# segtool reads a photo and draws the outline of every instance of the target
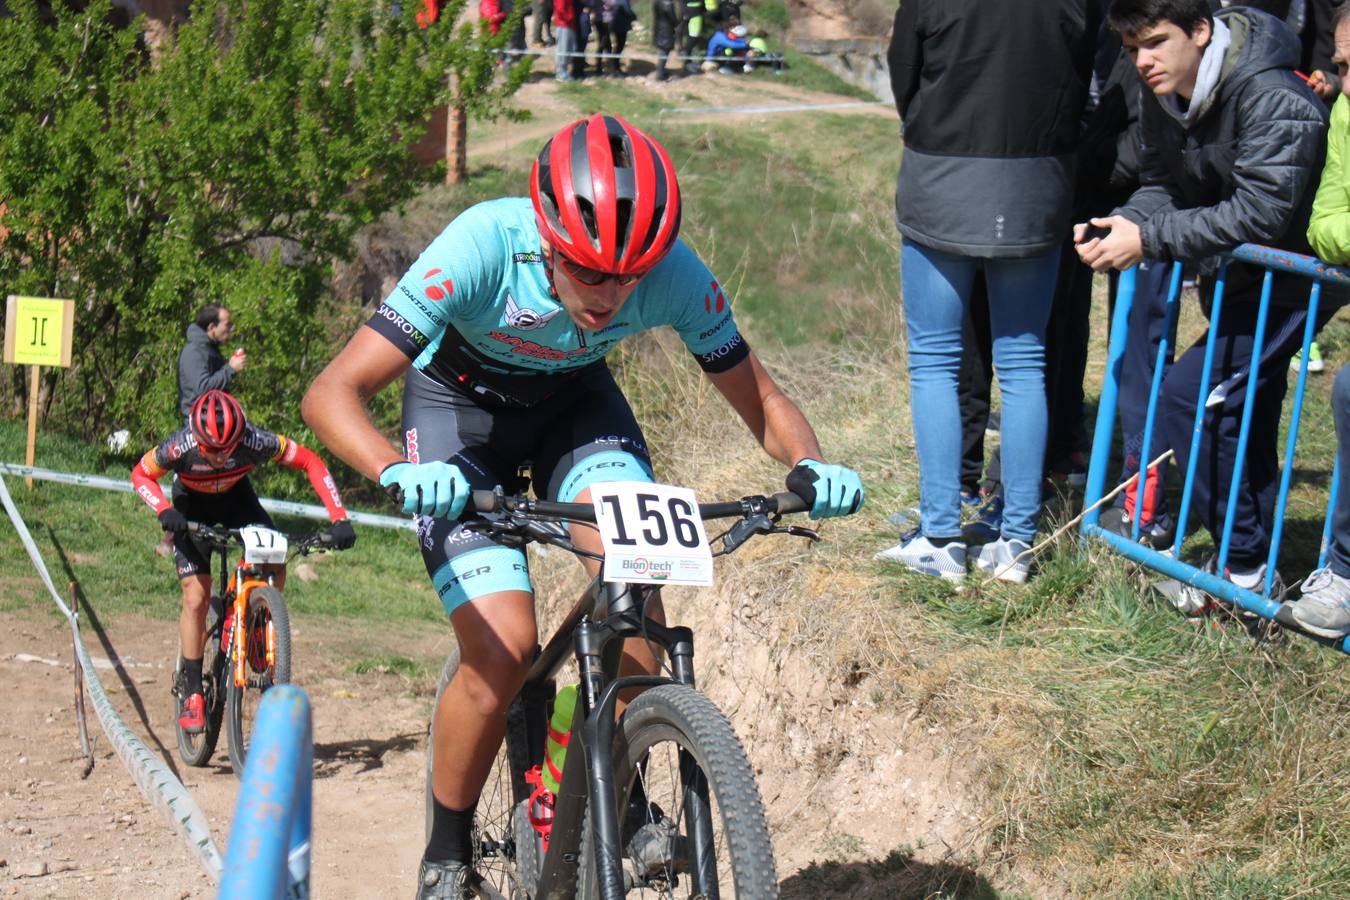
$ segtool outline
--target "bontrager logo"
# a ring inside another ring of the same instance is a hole
[[[454,286],[452,280],[448,278],[443,278],[425,287],[424,292],[427,298],[435,302],[442,302],[448,299],[454,292]],[[439,277],[444,274],[441,268],[432,268],[423,277],[424,281]]]

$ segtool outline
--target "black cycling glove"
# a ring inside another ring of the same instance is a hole
[[[176,533],[187,531],[189,526],[188,520],[180,511],[175,508],[171,507],[164,510],[157,515],[164,531]]]
[[[351,549],[356,540],[356,534],[350,520],[344,519],[333,523],[324,533],[324,542],[339,550]]]

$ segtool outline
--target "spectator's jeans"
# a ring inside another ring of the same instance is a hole
[[[1333,512],[1329,566],[1339,576],[1350,579],[1350,366],[1344,366],[1337,375],[1332,390],[1332,408],[1336,431],[1341,484]]]
[[[1251,356],[1258,304],[1226,301],[1219,322],[1210,326],[1218,329],[1209,382],[1211,398],[1225,397],[1206,410],[1192,490],[1193,509],[1218,544],[1227,514],[1230,485],[1235,476],[1239,481],[1228,560],[1238,568],[1254,568],[1267,560],[1278,483],[1278,435],[1282,404],[1287,390],[1289,361],[1300,346],[1308,311],[1272,307],[1269,313],[1265,344],[1255,380],[1256,397],[1247,446],[1245,467],[1234,473],[1242,410],[1251,382]],[[1188,464],[1197,397],[1204,366],[1205,336],[1201,336],[1173,365],[1164,382],[1159,407],[1167,443],[1174,450],[1178,467],[1184,473]],[[1335,312],[1320,310],[1318,328]]]
[[[576,31],[572,28],[555,26],[554,36],[556,41],[555,50],[555,79],[565,81],[570,79],[570,69],[572,62],[571,54],[576,51]]]
[[[901,247],[901,275],[908,346],[913,427],[919,459],[922,533],[931,538],[949,538],[961,535],[959,496],[962,442],[961,415],[957,397],[957,377],[963,353],[963,327],[976,270],[983,268],[988,287],[994,363],[1002,394],[1001,441],[1004,493],[1003,536],[1029,542],[1034,538],[1039,514],[1046,431],[1046,401],[1044,383],[1044,334],[1053,298],[1061,251],[1059,245],[1036,257],[1016,259],[962,257],[929,248],[905,238]]]

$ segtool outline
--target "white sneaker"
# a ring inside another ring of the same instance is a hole
[[[974,552],[974,560],[977,567],[999,579],[1014,583],[1025,583],[1029,577],[1032,558],[1029,544],[1021,540],[1001,537],[996,540],[977,547]]]
[[[966,564],[967,548],[965,542],[955,541],[940,547],[934,545],[924,536],[916,532],[896,545],[873,555],[874,560],[898,562],[917,572],[956,582],[963,581],[966,575]]]
[[[1320,636],[1334,639],[1350,635],[1350,580],[1338,575],[1328,567],[1313,572],[1305,579],[1300,599],[1290,607],[1294,620],[1307,631]]]

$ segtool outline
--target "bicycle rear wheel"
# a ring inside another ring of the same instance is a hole
[[[684,685],[665,685],[642,692],[626,709],[615,737],[614,760],[620,830],[629,896],[756,900],[779,896],[769,832],[760,796],[742,746],[725,716],[709,699]],[[594,843],[588,817],[581,848],[578,899],[599,898]]]
[[[510,900],[529,900],[534,896],[543,859],[542,840],[528,820],[528,801],[530,790],[523,777],[530,764],[525,707],[518,698],[508,709],[505,740],[499,749],[477,805],[474,824],[474,869],[492,889]],[[429,724],[425,778],[426,836],[430,837],[433,820],[432,776],[434,756],[431,729]],[[460,651],[456,647],[447,658],[438,681],[435,706],[460,667]]]
[[[203,659],[202,683],[206,717],[205,731],[197,734],[187,734],[177,723],[177,709],[173,715],[180,757],[187,766],[206,767],[217,745],[225,706],[225,658],[221,650],[221,599],[213,595],[208,612]],[[183,659],[180,651],[175,667],[174,692],[176,708],[179,680]]]
[[[245,686],[235,685],[230,665],[226,665],[226,718],[229,740],[229,754],[232,768],[237,777],[242,777],[249,740],[258,706],[265,691],[273,685],[289,683],[291,676],[291,636],[288,612],[280,592],[271,586],[253,588],[249,595],[244,621],[246,648],[233,646],[233,654],[245,653]],[[274,651],[270,660],[267,651],[267,632],[269,624],[274,633]]]

